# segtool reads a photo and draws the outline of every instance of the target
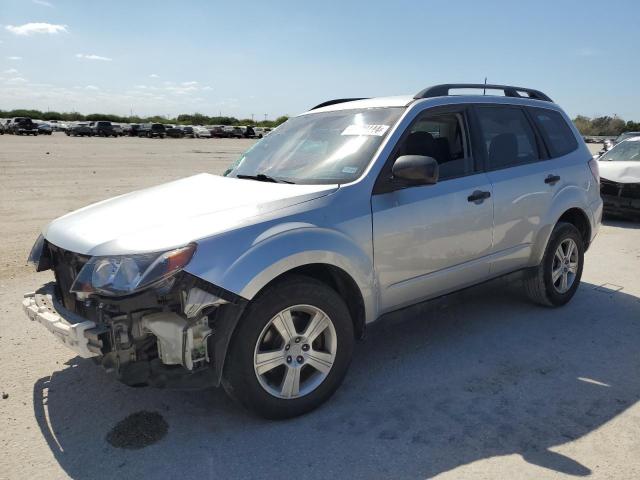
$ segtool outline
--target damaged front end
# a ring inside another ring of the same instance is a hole
[[[53,269],[56,283],[46,285],[36,292],[25,295],[23,306],[27,315],[45,326],[63,343],[84,358],[92,357],[128,385],[149,385],[174,388],[201,388],[219,385],[225,356],[231,335],[246,303],[243,298],[182,271],[197,247],[193,244],[166,252],[112,257],[93,257],[77,254],[55,246],[39,238],[29,258],[38,271]]]
[[[601,178],[601,195],[603,199],[603,207],[606,214],[635,218],[640,218],[640,183],[621,183]]]

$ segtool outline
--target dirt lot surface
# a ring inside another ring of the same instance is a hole
[[[640,479],[640,224],[608,220],[587,255],[582,285],[571,304],[561,309],[540,308],[523,299],[517,282],[502,279],[394,315],[370,328],[367,339],[357,346],[352,367],[342,388],[324,407],[304,417],[279,423],[254,418],[231,402],[222,391],[180,392],[122,386],[90,361],[77,358],[39,325],[28,321],[19,307],[23,292],[31,291],[52,277],[49,273],[34,274],[23,262],[40,228],[51,219],[94,201],[202,171],[220,172],[252,142],[237,140],[173,140],[69,138],[58,133],[50,137],[0,137],[0,313],[0,478],[60,479],[153,478],[243,479],[288,477],[369,479],[476,478],[536,479],[587,476],[594,478]],[[147,442],[131,441],[136,432]]]

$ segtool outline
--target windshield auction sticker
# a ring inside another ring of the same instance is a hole
[[[359,136],[383,136],[389,128],[389,125],[349,125],[340,135]]]

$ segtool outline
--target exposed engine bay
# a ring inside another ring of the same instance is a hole
[[[76,254],[47,243],[40,257],[38,270],[53,269],[56,281],[34,293],[26,295],[23,305],[29,317],[42,323],[64,343],[82,357],[92,357],[108,371],[114,372],[123,383],[130,385],[149,385],[179,388],[200,388],[219,384],[225,354],[231,334],[245,303],[244,299],[182,271],[134,294],[118,297],[71,291],[71,286],[90,257]]]

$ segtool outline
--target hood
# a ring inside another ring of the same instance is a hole
[[[600,175],[601,178],[618,183],[640,183],[640,162],[632,161],[599,161],[598,163]]]
[[[173,248],[254,222],[262,215],[330,194],[337,189],[338,185],[298,185],[262,182],[223,177],[204,173],[190,177],[105,200],[65,215],[51,222],[43,232],[44,237],[51,243],[61,248],[85,255],[113,255],[161,251]]]

